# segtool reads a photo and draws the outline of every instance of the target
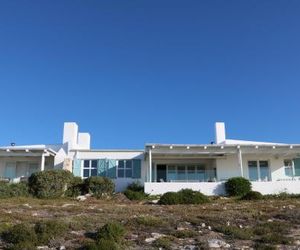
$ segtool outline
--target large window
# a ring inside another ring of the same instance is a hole
[[[290,159],[285,159],[284,161],[284,165],[285,175],[288,176],[292,177],[293,175],[293,161]]]
[[[176,181],[180,182],[181,181],[197,181],[195,182],[202,181],[212,181],[216,180],[216,170],[213,168],[207,168],[203,165],[168,165],[167,168],[167,181]]]
[[[269,165],[268,161],[248,161],[249,179],[252,181],[256,181],[260,180],[265,181],[269,181],[270,179]]]
[[[132,178],[132,174],[133,164],[132,160],[119,160],[118,163],[118,178]]]
[[[83,177],[87,178],[91,176],[97,176],[97,160],[84,160],[83,165]]]

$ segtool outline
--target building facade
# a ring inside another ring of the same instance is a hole
[[[177,191],[183,188],[190,188],[204,193],[208,195],[219,195],[224,194],[224,181],[232,177],[241,176],[250,180],[254,189],[265,194],[283,192],[300,193],[300,144],[293,144],[271,143],[226,139],[225,123],[219,122],[215,124],[215,143],[207,144],[160,144],[156,143],[146,144],[144,149],[133,150],[125,149],[99,150],[90,148],[90,134],[79,132],[77,123],[65,123],[64,127],[62,144],[54,145],[33,145],[0,147],[0,178],[18,182],[22,178],[26,178],[34,172],[50,169],[64,169],[72,171],[74,175],[84,178],[92,176],[103,176],[111,178],[116,183],[116,191],[123,191],[131,182],[138,182],[145,186],[145,192],[152,194],[161,194],[168,191]]]

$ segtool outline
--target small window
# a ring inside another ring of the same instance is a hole
[[[133,163],[132,160],[119,160],[118,163],[118,178],[132,178],[132,167]]]
[[[96,160],[84,160],[83,167],[83,177],[86,178],[90,177],[91,176],[97,176],[97,169],[98,161]]]

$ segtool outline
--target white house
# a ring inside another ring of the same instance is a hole
[[[146,144],[144,149],[133,150],[125,149],[99,150],[90,148],[90,135],[86,133],[79,133],[77,123],[64,123],[63,142],[58,145],[36,145],[0,147],[0,177],[16,181],[23,177],[28,177],[31,173],[48,169],[64,169],[72,171],[74,175],[84,178],[91,176],[106,176],[115,181],[117,191],[123,191],[130,183],[138,181],[145,186],[145,192],[153,194],[161,194],[168,191],[177,191],[183,188],[189,188],[200,191],[208,195],[224,194],[224,181],[232,177],[241,176],[251,180],[253,189],[265,194],[277,193],[281,192],[300,193],[300,144],[289,144],[248,141],[226,139],[225,124],[220,122],[215,124],[215,143],[211,144],[160,144],[154,143]]]

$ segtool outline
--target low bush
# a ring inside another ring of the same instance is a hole
[[[34,246],[37,242],[37,236],[34,229],[31,225],[25,224],[18,224],[14,226],[5,231],[1,234],[1,237],[5,242],[15,244],[20,244],[26,242],[31,242]]]
[[[144,187],[138,183],[137,182],[133,182],[135,183],[130,184],[124,192],[124,194],[128,199],[133,200],[143,200],[147,198],[148,196],[148,195],[144,193]]]
[[[166,205],[186,204],[201,204],[209,202],[209,198],[200,192],[194,191],[190,189],[184,189],[178,192],[168,192],[162,195],[159,201],[159,204]]]
[[[113,240],[101,239],[98,243],[98,248],[96,249],[101,250],[116,250],[120,249],[119,245],[115,242]]]
[[[240,228],[236,226],[219,226],[221,227],[217,227],[216,230],[217,231],[222,233],[228,237],[232,238],[230,239],[235,239],[248,240],[252,239],[253,235],[253,233],[251,229],[245,228]]]
[[[84,183],[86,192],[91,193],[97,198],[101,198],[110,196],[113,194],[115,187],[114,183],[111,179],[104,177],[97,176],[94,176],[87,178]]]
[[[38,237],[39,243],[43,243],[44,244],[49,242],[49,240],[53,239],[58,236],[62,236],[67,230],[67,225],[63,222],[56,220],[51,220],[47,221],[43,221],[37,222],[34,228],[35,231]]]
[[[84,182],[81,177],[73,177],[67,190],[65,195],[69,197],[76,197],[83,194],[84,190]]]
[[[159,249],[171,250],[172,248],[172,244],[173,238],[169,236],[165,236],[160,238],[155,241],[154,240],[153,246]]]
[[[121,224],[114,222],[106,224],[103,227],[98,230],[96,237],[98,244],[102,241],[105,240],[112,241],[117,243],[121,243],[125,234],[125,228]]]
[[[265,197],[259,192],[255,191],[251,191],[245,194],[245,195],[241,197],[241,200],[261,200]]]
[[[46,170],[48,171],[44,171],[33,173],[29,178],[29,183],[28,181],[30,191],[35,197],[42,198],[56,198],[64,196],[73,178],[73,174],[71,172],[64,170]]]
[[[191,230],[181,230],[179,231],[175,231],[172,235],[177,238],[191,238],[196,236],[198,234],[195,231]]]
[[[159,204],[166,205],[172,205],[181,204],[181,197],[179,197],[178,193],[174,192],[166,192],[168,193],[163,194],[159,200]]]
[[[140,225],[142,225],[148,227],[155,227],[163,224],[164,222],[160,218],[152,216],[140,216],[135,219],[137,224]]]
[[[29,195],[29,191],[27,183],[12,183],[0,182],[0,198],[4,198],[19,197],[28,197]]]
[[[250,192],[251,190],[251,182],[248,180],[242,177],[235,177],[227,180],[227,181],[225,184],[225,189],[228,195],[231,196],[242,196]]]
[[[194,191],[190,189],[182,189],[182,190],[178,192],[178,193],[181,198],[181,203],[184,204],[199,204],[206,203],[209,201],[208,197],[200,192]]]

